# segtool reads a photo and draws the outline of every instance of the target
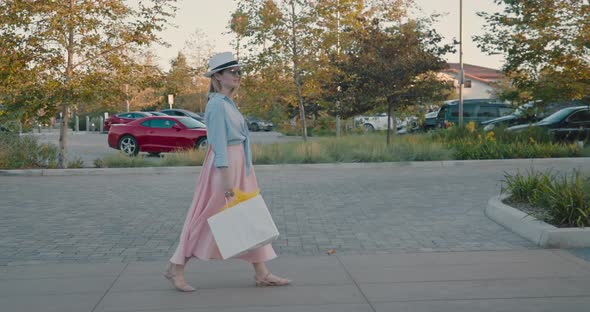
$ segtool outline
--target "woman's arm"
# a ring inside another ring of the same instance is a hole
[[[228,169],[227,146],[227,130],[225,120],[225,104],[221,101],[213,99],[207,106],[205,120],[206,118],[208,143],[211,147],[214,153],[214,166],[219,169],[222,175],[223,190],[228,198],[233,188],[232,178]]]
[[[214,151],[214,166],[218,168],[228,167],[227,150],[227,131],[225,121],[225,110],[224,103],[216,99],[212,99],[210,103],[208,103],[205,117],[207,128],[207,135],[208,143]]]

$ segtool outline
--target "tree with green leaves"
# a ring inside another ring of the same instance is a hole
[[[346,58],[338,64],[342,74],[333,80],[341,86],[343,95],[343,102],[342,115],[352,116],[377,108],[387,108],[388,118],[387,144],[390,143],[390,129],[396,129],[396,124],[391,125],[391,119],[395,123],[396,118],[391,118],[393,109],[402,107],[416,102],[425,98],[434,98],[445,93],[439,91],[450,88],[448,84],[437,77],[434,73],[446,67],[446,62],[442,59],[443,55],[453,50],[452,46],[441,44],[443,38],[433,30],[425,20],[409,20],[403,23],[385,26],[377,19],[364,21],[365,27],[358,29],[354,37],[359,38],[357,45],[346,52]]]
[[[255,88],[253,100],[258,96],[262,102],[261,95],[271,95],[279,97],[275,90],[289,91],[276,85],[285,81],[285,77],[291,76],[292,85],[291,94],[283,95],[298,107],[303,130],[306,112],[317,114],[320,110],[333,115],[350,116],[351,111],[364,112],[374,107],[374,94],[369,97],[362,89],[351,92],[357,73],[346,71],[340,65],[349,53],[359,51],[359,47],[367,35],[367,28],[372,21],[377,21],[382,25],[390,25],[399,24],[402,19],[406,18],[413,1],[409,0],[310,0],[306,1],[274,0],[255,1],[241,0],[232,20],[231,29],[238,34],[240,50],[247,52],[250,76],[257,76],[242,85],[247,93]],[[427,86],[417,83],[425,80],[425,76],[414,85]],[[347,87],[348,93],[339,92]],[[254,84],[263,83],[261,87]],[[359,99],[364,95],[366,99]]]
[[[54,111],[61,105],[62,118],[59,143],[58,167],[63,168],[67,166],[66,146],[68,121],[72,106],[93,99],[108,96],[108,92],[121,87],[113,84],[114,78],[135,63],[132,52],[142,47],[146,47],[153,43],[163,43],[157,34],[168,24],[168,20],[176,11],[175,0],[146,0],[131,4],[120,1],[100,1],[80,0],[46,1],[7,0],[0,2],[0,47],[0,60],[9,55],[9,59],[0,62],[0,84],[6,106],[20,106],[21,111],[28,113],[32,112],[42,104],[47,111]],[[17,85],[9,86],[12,82]]]
[[[305,0],[268,0],[260,1],[240,0],[238,4],[238,8],[234,15],[231,29],[238,34],[239,42],[246,40],[240,46],[248,51],[250,55],[241,58],[248,59],[249,69],[253,74],[264,75],[268,72],[273,72],[282,77],[289,76],[292,82],[292,87],[294,95],[292,104],[298,107],[302,130],[303,139],[307,141],[307,132],[305,106],[305,79],[313,73],[313,62],[310,42],[318,39],[313,37],[311,30],[314,23],[311,14],[312,7]]]
[[[193,89],[195,72],[187,63],[187,59],[185,55],[181,52],[179,52],[176,58],[170,61],[171,68],[166,77],[165,94],[172,94],[176,96],[188,93]]]
[[[504,7],[502,12],[492,14],[485,12],[477,13],[486,19],[485,34],[474,38],[482,50],[490,54],[501,54],[507,59],[503,69],[517,91],[507,89],[509,96],[514,97],[520,93],[528,94],[534,98],[547,101],[579,99],[590,92],[590,2],[578,0],[546,0],[524,1],[494,0],[497,5]]]

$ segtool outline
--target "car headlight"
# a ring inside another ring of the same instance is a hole
[[[495,124],[488,124],[490,125],[486,125],[484,128],[484,131],[489,131],[493,130],[495,126],[493,125]]]

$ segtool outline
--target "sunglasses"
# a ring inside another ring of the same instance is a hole
[[[239,69],[231,69],[233,70],[229,70],[225,71],[227,72],[231,75],[235,77],[241,77],[242,75],[242,71]]]

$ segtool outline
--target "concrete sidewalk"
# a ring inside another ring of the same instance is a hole
[[[520,250],[516,251],[493,251],[401,254],[297,257],[281,257],[271,262],[270,267],[276,273],[294,279],[293,286],[268,288],[254,288],[252,268],[241,260],[193,262],[187,266],[187,281],[199,289],[193,293],[179,293],[161,276],[166,262],[139,262],[112,264],[59,264],[1,267],[0,272],[0,307],[6,312],[27,311],[63,312],[108,311],[209,311],[213,312],[238,311],[320,311],[324,312],[375,311],[451,311],[455,312],[464,311],[586,311],[590,305],[590,264],[562,250]]]

